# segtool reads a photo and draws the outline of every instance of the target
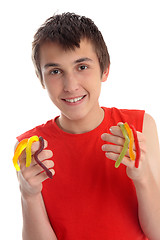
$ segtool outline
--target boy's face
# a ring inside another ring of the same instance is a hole
[[[92,111],[96,111],[99,107],[98,99],[100,94],[101,82],[107,79],[107,74],[101,74],[99,63],[97,56],[90,42],[86,40],[82,40],[80,44],[80,48],[76,48],[73,50],[68,50],[66,51],[58,44],[50,42],[47,42],[42,45],[40,49],[40,62],[43,80],[46,88],[53,103],[60,109],[61,113],[61,117],[66,118],[70,120],[77,120],[81,119],[85,117]]]

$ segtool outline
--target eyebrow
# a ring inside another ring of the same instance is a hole
[[[92,59],[85,57],[86,58],[81,58],[76,60],[73,62],[74,64],[83,62],[88,61],[94,61]],[[50,67],[60,67],[60,64],[56,63],[48,63],[44,65],[45,70],[46,69]]]
[[[56,63],[48,63],[44,65],[45,70],[46,69],[50,67],[59,67],[60,65]]]
[[[87,61],[94,61],[92,59],[85,57],[87,58],[82,58],[78,59],[75,61],[73,62],[75,63],[79,63]]]

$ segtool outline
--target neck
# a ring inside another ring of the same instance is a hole
[[[63,131],[74,134],[80,134],[91,131],[92,130],[99,126],[103,120],[104,116],[104,110],[100,107],[99,107],[93,111],[90,111],[84,118],[76,120],[71,120],[67,118],[62,114],[61,115],[57,120],[57,124]]]

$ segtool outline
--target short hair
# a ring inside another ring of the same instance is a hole
[[[109,67],[110,63],[110,58],[106,44],[101,33],[97,27],[91,19],[84,16],[81,16],[74,13],[63,13],[61,14],[54,15],[46,20],[42,26],[38,29],[34,36],[34,39],[32,43],[32,59],[35,67],[36,73],[40,80],[43,87],[44,87],[41,69],[40,64],[40,47],[44,42],[48,41],[55,42],[59,44],[66,50],[76,49],[74,47],[80,48],[80,40],[85,39],[90,40],[94,48],[96,54],[98,58],[101,72],[102,73]]]

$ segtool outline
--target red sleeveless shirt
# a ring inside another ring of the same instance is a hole
[[[81,134],[72,134],[62,131],[56,124],[55,119],[49,121],[45,124],[38,126],[16,138],[19,140],[34,135],[41,136],[48,141],[48,149],[53,150],[53,160],[55,164],[54,168],[56,173],[52,180],[48,179],[43,184],[42,194],[50,222],[58,239],[59,240],[136,240],[145,240],[147,239],[141,229],[138,218],[138,208],[135,188],[132,180],[127,177],[126,172],[126,168],[122,163],[117,170],[114,166],[115,162],[105,157],[105,153],[101,149],[104,142],[101,138],[102,133],[109,132],[109,128],[119,122],[127,122],[134,125],[137,130],[141,132],[143,125],[144,111],[138,110],[128,110],[113,108],[103,108],[105,112],[105,116],[101,124],[95,129],[89,132]]]

